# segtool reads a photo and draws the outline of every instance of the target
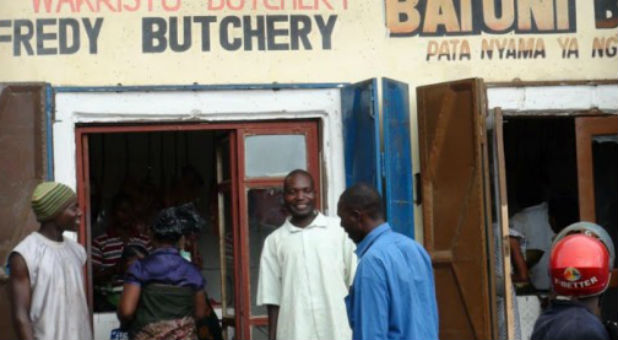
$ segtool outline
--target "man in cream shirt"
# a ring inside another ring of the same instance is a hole
[[[284,203],[291,216],[276,230],[265,239],[261,256],[257,298],[257,305],[267,305],[269,320],[269,339],[301,339],[305,340],[318,339],[351,339],[351,331],[349,327],[344,299],[353,280],[357,261],[354,244],[340,225],[339,219],[325,216],[315,209],[315,190],[313,180],[310,174],[303,170],[293,170],[284,180]]]

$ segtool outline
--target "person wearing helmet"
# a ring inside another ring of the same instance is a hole
[[[615,256],[613,245],[609,236],[601,227],[587,222],[580,222],[567,227],[557,235],[553,243],[550,256],[549,273],[553,290],[556,295],[551,304],[539,317],[536,322],[531,336],[532,340],[553,339],[613,339],[608,330],[599,319],[600,311],[599,307],[600,295],[607,289],[610,279],[610,272]]]

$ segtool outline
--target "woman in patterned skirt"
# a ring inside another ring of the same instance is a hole
[[[145,258],[137,261],[128,269],[124,282],[124,288],[118,309],[118,316],[124,328],[128,328],[130,338],[135,340],[146,339],[198,339],[198,333],[203,332],[201,328],[207,329],[208,317],[212,311],[207,303],[204,288],[205,282],[198,268],[183,258],[177,249],[178,242],[188,224],[203,224],[203,219],[189,206],[184,206],[168,208],[159,213],[151,228],[155,249]]]

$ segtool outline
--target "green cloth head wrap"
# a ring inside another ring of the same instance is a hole
[[[50,220],[57,216],[62,210],[66,208],[68,204],[76,199],[76,194],[72,189],[64,184],[55,182],[43,182],[36,186],[33,193],[31,202],[33,210],[38,221],[42,222]]]

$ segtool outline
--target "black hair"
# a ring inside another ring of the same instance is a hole
[[[191,179],[195,185],[199,187],[203,186],[204,182],[203,178],[202,177],[196,168],[191,164],[187,164],[182,167],[181,172],[181,177],[187,179]]]
[[[156,216],[151,228],[154,238],[160,241],[165,241],[170,243],[174,243],[178,241],[181,237],[183,233],[182,232],[181,225],[176,217],[175,211],[175,207],[172,207],[161,210]]]
[[[121,192],[119,192],[112,198],[111,205],[111,211],[115,211],[124,203],[126,203],[131,204],[131,200],[130,196],[125,193]]]
[[[573,196],[559,195],[553,195],[548,201],[548,215],[554,218],[555,224],[555,230],[560,231],[571,224],[579,221],[579,206],[577,197]]]
[[[196,233],[200,231],[206,225],[206,221],[201,217],[196,208],[194,203],[190,202],[176,207],[176,215],[181,225],[182,233],[185,234]]]
[[[205,224],[204,219],[200,216],[192,203],[188,203],[179,206],[166,208],[157,215],[154,222],[151,227],[154,238],[160,241],[174,243],[178,241],[182,235],[199,231]]]
[[[369,217],[373,219],[379,219],[384,218],[382,204],[382,200],[380,195],[375,188],[365,183],[358,183],[345,190],[340,197],[339,204],[344,208],[366,212]]]
[[[288,173],[284,179],[283,184],[284,182],[284,190],[286,189],[287,183],[289,179],[297,175],[302,175],[306,177],[310,180],[311,188],[315,189],[314,181],[312,176],[308,171],[301,169],[295,169]]]

